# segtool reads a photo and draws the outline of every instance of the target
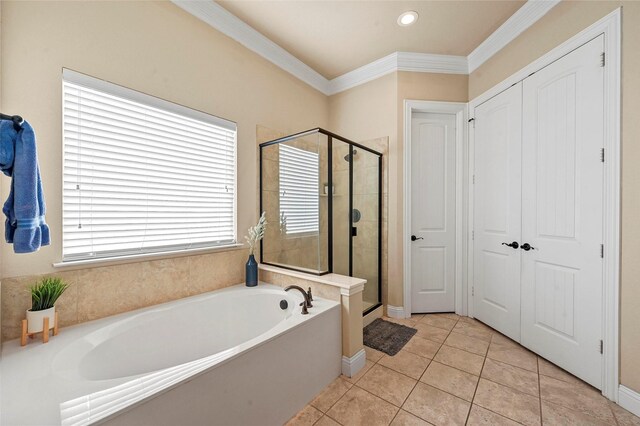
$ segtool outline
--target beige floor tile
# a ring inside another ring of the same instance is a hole
[[[542,400],[542,416],[544,425],[555,426],[606,426],[616,423],[610,423],[574,410]]]
[[[446,345],[460,349],[480,355],[485,356],[487,352],[489,346],[489,342],[462,334],[455,332],[451,332],[445,342]]]
[[[478,377],[449,366],[432,361],[420,380],[420,381],[468,401],[472,401],[478,380]]]
[[[419,379],[429,364],[430,360],[404,350],[399,351],[394,357],[386,355],[377,363],[406,375],[414,379]]]
[[[341,377],[338,377],[317,396],[314,399],[310,404],[324,413],[347,392],[353,385]]]
[[[309,405],[308,405],[302,410],[293,418],[285,425],[288,426],[311,426],[315,424],[323,415],[323,413],[317,409]]]
[[[610,423],[614,423],[615,421],[607,399],[602,396],[597,390],[585,384],[581,384],[569,383],[545,376],[540,376],[540,390],[542,399],[564,407],[569,408]]]
[[[358,381],[357,385],[375,395],[399,407],[401,406],[414,387],[417,381],[395,371],[380,365],[375,365],[364,375],[362,379]]]
[[[496,332],[497,333],[493,333],[491,343],[493,343],[500,346],[505,348],[505,349],[510,347],[513,348],[521,348],[522,346],[518,343],[511,339],[501,334]]]
[[[428,314],[434,316],[441,317],[457,321],[461,319],[462,317],[454,313],[439,313],[435,314]]]
[[[449,331],[420,322],[418,322],[414,327],[417,331],[416,336],[420,337],[440,343],[444,342],[449,334]]]
[[[543,358],[538,357],[538,364],[539,374],[554,378],[563,381],[571,383],[583,383],[581,380]]]
[[[463,321],[459,321],[453,329],[455,332],[489,342],[493,334],[492,330],[478,322]]]
[[[487,355],[488,358],[506,363],[518,367],[537,373],[537,356],[523,347],[515,347],[507,346],[493,342],[492,342],[489,348]]]
[[[366,359],[374,363],[378,362],[380,358],[384,357],[384,353],[375,349],[366,346],[364,347],[366,354]]]
[[[408,343],[404,346],[403,350],[405,350],[424,357],[427,358],[432,359],[440,348],[441,344],[418,336],[414,335]]]
[[[610,401],[609,404],[612,411],[617,421],[619,426],[640,426],[640,418],[631,413],[617,404]]]
[[[531,395],[535,397],[539,396],[538,376],[536,373],[503,363],[487,358],[484,365],[481,376],[482,377]]]
[[[387,321],[413,328],[418,321],[419,320],[409,319],[404,319],[387,317],[383,317],[383,320]]]
[[[419,322],[421,323],[444,329],[450,331],[453,329],[457,322],[457,320],[453,320],[439,316],[433,315],[425,315],[423,319]]]
[[[428,385],[422,383],[418,383],[403,406],[403,409],[435,425],[464,425],[471,404],[468,402]]]
[[[354,386],[326,413],[333,419],[344,425],[389,425],[395,416],[399,409],[393,405],[375,396],[364,390]]]
[[[470,323],[474,325],[485,327],[488,327],[483,323],[474,318],[467,316],[459,316],[459,320],[465,322]]]
[[[412,314],[410,320],[415,321],[420,321],[423,317],[424,319],[425,314]]]
[[[325,415],[313,426],[340,426],[340,424],[326,415]]]
[[[540,404],[539,399],[529,395],[499,384],[494,383],[481,378],[479,382],[475,397],[473,402],[491,411],[526,425],[540,425]]]
[[[431,424],[403,410],[400,410],[396,416],[390,426],[427,426]]]
[[[375,363],[367,359],[365,362],[365,366],[354,376],[353,377],[349,377],[344,375],[341,375],[342,378],[347,381],[353,384],[357,383],[375,364]]]
[[[484,408],[474,404],[471,408],[467,423],[467,426],[515,426],[519,425],[518,423]]]
[[[484,357],[459,349],[443,345],[436,355],[433,360],[478,376],[480,375],[484,361]]]

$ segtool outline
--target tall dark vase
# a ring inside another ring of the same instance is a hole
[[[246,286],[250,287],[257,286],[258,282],[258,265],[255,259],[253,254],[251,254],[246,264]]]

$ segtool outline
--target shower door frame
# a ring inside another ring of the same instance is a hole
[[[329,193],[327,197],[328,230],[327,255],[328,271],[322,272],[312,272],[306,269],[265,262],[263,255],[263,240],[260,241],[260,263],[286,269],[320,276],[333,273],[333,161],[333,139],[338,140],[349,145],[349,155],[353,155],[353,149],[357,148],[378,156],[378,217],[377,226],[378,230],[377,271],[377,278],[378,300],[374,305],[363,311],[363,316],[382,305],[382,251],[383,189],[382,154],[372,149],[319,127],[304,131],[259,144],[259,213],[263,212],[263,149],[269,146],[293,140],[316,133],[327,135],[327,151],[328,183]],[[353,161],[350,161],[349,166],[349,261],[348,276],[353,276],[353,184]]]

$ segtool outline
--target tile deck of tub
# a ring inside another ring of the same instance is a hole
[[[417,328],[417,333],[398,354],[392,357],[366,346],[367,358],[366,365],[355,378],[339,377],[293,418],[287,425],[440,425],[601,425],[640,426],[640,419],[603,397],[599,391],[476,320],[451,314],[414,315],[407,320],[384,319]]]

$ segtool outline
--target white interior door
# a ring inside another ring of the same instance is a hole
[[[604,144],[603,122],[604,76],[600,61],[604,49],[602,35],[526,79],[523,83],[523,106],[522,243],[528,243],[536,249],[522,252],[522,344],[596,387],[601,388],[601,364],[600,341],[602,334],[602,266],[601,251],[603,219],[603,164],[601,160],[601,150]]]
[[[455,201],[456,181],[456,116],[452,114],[414,113],[412,117],[411,158],[411,222],[413,239],[411,250],[411,312],[453,312],[455,308],[455,249],[456,205]]]
[[[474,316],[499,331],[515,340],[520,340],[520,267],[521,249],[504,245],[520,241],[521,233],[521,156],[522,84],[519,83],[475,108],[474,179]]]

